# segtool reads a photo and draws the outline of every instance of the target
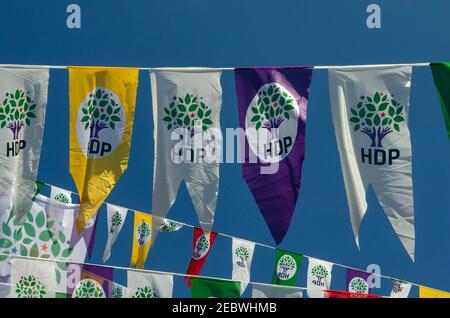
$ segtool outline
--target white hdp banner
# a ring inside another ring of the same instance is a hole
[[[152,71],[150,76],[151,80],[155,144],[155,157],[152,214],[157,217],[164,218],[175,201],[181,182],[185,182],[204,233],[210,232],[213,224],[219,184],[219,164],[222,152],[220,125],[220,113],[222,101],[222,89],[220,83],[221,72],[215,69],[193,68],[188,68],[181,70],[164,70]],[[159,229],[158,218],[153,218],[153,229]],[[154,239],[157,231],[154,231]]]
[[[391,291],[390,296],[392,298],[408,298],[409,294],[411,290],[412,285],[409,283],[402,281],[397,280],[393,280],[393,287]]]
[[[51,186],[51,188],[50,197],[54,200],[64,203],[71,204],[72,202],[72,195],[71,191],[66,190],[55,186]]]
[[[0,214],[6,213],[14,215],[14,224],[23,224],[32,203],[31,199],[34,194],[41,150],[47,100],[49,73],[48,69],[4,68],[0,68],[0,200]]]
[[[411,161],[412,154],[408,121],[412,66],[389,66],[388,67],[348,68],[330,69],[329,74],[329,81],[331,104],[333,119],[349,207],[351,221],[356,241],[359,247],[359,226],[367,208],[366,189],[371,185],[390,222],[410,257],[414,260],[415,233],[414,227],[413,192]]]
[[[232,257],[233,263],[232,276],[232,280],[241,282],[241,288],[240,293],[243,294],[248,284],[247,282],[250,281],[250,276],[251,266],[255,245],[255,243],[233,237],[232,242]]]
[[[127,271],[127,282],[128,296],[131,298],[172,298],[173,290],[173,276],[165,274],[151,274],[133,271]]]
[[[105,262],[110,258],[112,246],[116,240],[120,232],[125,221],[127,215],[128,209],[123,207],[118,206],[107,203],[107,216],[108,236],[103,256],[103,262]]]
[[[333,264],[328,262],[312,258],[308,258],[308,262],[307,285],[307,293],[309,298],[324,298],[323,290],[330,290],[331,284],[332,270]]]
[[[303,298],[303,289],[294,287],[286,286],[265,285],[255,284],[253,282],[252,294],[252,298]]]
[[[54,298],[57,284],[56,282],[55,267],[55,262],[49,261],[28,259],[16,258],[11,259],[11,281],[10,298]]]

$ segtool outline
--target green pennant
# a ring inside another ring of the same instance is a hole
[[[192,281],[192,298],[238,298],[240,297],[240,282],[219,280],[215,279],[197,278],[192,278],[191,283]]]
[[[450,63],[448,62],[446,63],[431,63],[431,66],[434,82],[437,89],[440,101],[449,138],[450,138]]]
[[[298,273],[303,256],[300,254],[285,251],[280,249],[276,249],[276,260],[275,265],[272,282],[273,284],[289,286],[295,286],[297,279]]]

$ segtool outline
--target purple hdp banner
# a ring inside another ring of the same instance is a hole
[[[277,244],[281,243],[288,229],[296,203],[300,187],[302,165],[305,153],[305,132],[307,108],[310,87],[312,76],[312,69],[304,67],[282,67],[278,68],[237,68],[235,72],[236,86],[239,111],[240,125],[246,132],[243,171],[243,175],[270,230],[273,237]]]
[[[365,294],[370,294],[371,290],[369,285],[369,281],[371,274],[369,273],[351,269],[348,268],[347,271],[346,279],[346,283],[347,291]]]
[[[67,271],[67,294],[77,298],[107,298],[110,292],[113,280],[113,268],[93,265],[85,265],[69,263]]]

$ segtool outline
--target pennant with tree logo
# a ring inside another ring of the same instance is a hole
[[[217,235],[217,233],[212,231],[206,234],[200,228],[194,227],[193,253],[187,272],[188,275],[199,275],[214,242]],[[189,280],[188,286],[191,287],[192,278],[187,276],[183,280]]]
[[[57,284],[56,282],[55,269],[55,263],[50,261],[16,258],[11,259],[11,285],[12,283],[10,298],[54,298]]]
[[[32,200],[34,196],[43,136],[47,98],[49,75],[48,69],[6,68],[0,68],[0,164],[1,168],[0,173],[0,214],[8,214],[10,218],[15,214],[14,223],[21,226],[25,221],[32,204]]]
[[[176,199],[180,184],[184,181],[197,214],[201,226],[205,233],[210,232],[213,224],[219,184],[219,164],[221,157],[221,148],[220,113],[222,101],[222,91],[220,83],[221,72],[214,69],[192,68],[187,68],[181,71],[169,70],[151,71],[151,83],[154,125],[155,151],[154,179],[153,190],[152,213],[155,217],[153,222],[160,222],[167,214]],[[160,224],[154,224],[153,229],[159,229]]]
[[[118,206],[107,203],[107,215],[108,237],[103,256],[103,262],[106,262],[109,258],[111,254],[111,249],[119,234],[125,221],[127,215],[128,209]]]
[[[51,186],[51,189],[50,196],[53,200],[64,203],[71,204],[72,202],[72,193],[69,191],[55,186]]]
[[[105,298],[109,295],[113,280],[113,269],[109,267],[104,267],[89,265],[69,264],[68,268],[67,283],[67,294],[74,298]]]
[[[80,211],[77,222],[77,229],[80,233],[95,214],[127,168],[130,148],[138,80],[138,69],[132,68],[69,67],[70,121],[70,171],[77,187],[80,198]]]
[[[249,187],[276,243],[281,243],[289,227],[296,203],[300,187],[303,160],[305,153],[305,135],[308,99],[312,73],[312,68],[239,68],[235,70],[236,87],[239,111],[240,125],[246,132],[244,157],[243,162],[243,176]]]
[[[150,248],[153,236],[152,223],[152,216],[144,213],[135,211],[134,214],[133,242],[132,253],[130,267],[135,267],[140,269],[144,268]]]
[[[276,261],[272,281],[272,283],[278,285],[293,286],[296,284],[298,273],[303,256],[300,254],[285,251],[277,248],[275,252],[276,256]]]
[[[392,298],[408,298],[412,285],[409,283],[399,280],[394,279],[392,280],[393,284],[393,287],[391,291],[390,296]]]
[[[221,280],[217,279],[201,278],[196,277],[191,279],[192,283],[192,297],[195,298],[240,298],[240,282]]]
[[[239,281],[242,283],[240,285],[241,289],[241,295],[243,294],[248,284],[247,282],[250,281],[250,273],[255,243],[232,237],[232,257],[233,263],[232,276],[232,280]]]
[[[129,298],[129,293],[128,289],[121,285],[113,282],[111,284],[111,288],[110,293],[108,298]]]
[[[445,123],[447,130],[447,132],[450,139],[450,62],[445,63],[431,63],[431,67],[434,81],[439,97],[439,100],[441,105]]]
[[[303,289],[294,287],[286,286],[265,285],[261,284],[257,284],[253,283],[252,294],[252,298],[303,298]]]
[[[347,268],[346,281],[346,289],[348,292],[364,294],[370,294],[371,290],[370,286],[369,285],[369,281],[371,274],[364,272],[351,269]]]
[[[142,273],[134,271],[127,271],[127,288],[129,292],[129,298],[172,298],[173,288],[173,276],[164,274],[154,274]]]
[[[330,69],[329,74],[330,98],[337,143],[340,156],[349,208],[351,222],[357,244],[359,248],[359,227],[367,208],[366,195],[367,187],[371,185],[383,209],[409,256],[414,260],[415,231],[414,224],[412,169],[412,154],[408,120],[412,67],[406,66],[386,66],[388,67],[348,68]]]
[[[177,231],[183,227],[183,224],[178,222],[173,221],[166,219],[162,219],[162,220],[160,223],[159,231],[165,233],[173,232]]]
[[[424,286],[419,286],[419,298],[450,298],[450,293],[435,289],[426,287]]]
[[[323,290],[329,290],[331,286],[331,277],[333,264],[328,262],[312,258],[308,258],[308,262],[307,287],[307,293],[309,298],[324,298]]]

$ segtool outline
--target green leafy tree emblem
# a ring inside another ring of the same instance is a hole
[[[108,90],[96,87],[95,92],[91,93],[82,108],[83,117],[81,118],[81,122],[84,126],[84,129],[90,129],[90,138],[99,138],[99,132],[104,129],[108,128],[115,129],[116,124],[121,121],[120,115],[121,105],[114,100],[113,93]]]
[[[247,248],[243,246],[238,246],[240,247],[236,248],[235,253],[236,257],[239,257],[240,259],[240,261],[238,265],[245,267],[245,263],[248,259],[249,257],[249,253]]]
[[[84,279],[79,282],[77,286],[73,292],[73,298],[105,298],[105,296],[104,292],[99,283],[94,280],[90,279]]]
[[[11,130],[13,136],[13,140],[17,140],[19,135],[20,130],[26,125],[30,127],[31,119],[36,118],[35,109],[36,109],[36,105],[26,92],[20,89],[16,89],[14,92],[5,94],[5,98],[0,106],[0,128],[6,127]]]
[[[292,256],[288,255],[283,255],[279,260],[278,264],[278,268],[281,268],[283,274],[287,274],[289,270],[290,271],[294,271],[295,273],[297,265],[295,260]]]
[[[405,122],[404,111],[404,106],[397,102],[392,95],[390,97],[386,94],[382,92],[377,92],[372,96],[361,96],[361,100],[356,107],[350,109],[351,113],[350,121],[353,126],[353,131],[359,131],[370,137],[371,141],[371,147],[383,148],[382,141],[386,136],[395,131],[400,132],[401,128],[400,123]]]
[[[285,119],[289,120],[292,114],[291,113],[295,108],[295,99],[287,90],[282,88],[279,84],[275,83],[261,87],[257,95],[256,105],[251,107],[252,116],[250,120],[257,130],[264,128],[270,131],[273,128],[279,128],[281,124]]]
[[[147,286],[143,287],[144,288],[138,287],[138,288],[134,295],[132,295],[132,298],[159,298],[159,296],[154,289],[151,288]]]
[[[138,236],[137,241],[138,239],[138,244],[141,246],[145,245],[148,240],[149,239],[151,234],[151,230],[150,226],[147,222],[143,221],[141,221],[137,227],[136,231],[137,231]]]
[[[367,282],[363,279],[359,277],[355,277],[357,278],[353,278],[350,282],[350,291],[353,292],[361,293],[365,294],[368,293],[368,286]]]
[[[111,292],[111,298],[123,298],[124,294],[123,296],[123,291],[122,287],[118,286],[114,288],[113,288]]]
[[[194,96],[193,94],[188,93],[183,97],[174,96],[172,101],[168,106],[164,107],[165,116],[162,119],[165,124],[167,129],[176,131],[183,136],[187,131],[189,134],[188,136],[192,138],[195,134],[206,131],[213,123],[211,117],[212,113],[212,109],[203,102],[203,97]]]
[[[120,226],[122,223],[123,222],[122,217],[118,211],[115,211],[111,217],[111,226],[110,233],[114,232],[116,228]]]
[[[165,223],[161,225],[160,230],[162,232],[172,232],[176,231],[177,227],[175,223],[171,222],[165,222]]]
[[[19,298],[44,298],[46,294],[46,289],[45,291],[46,286],[33,275],[26,276],[22,276],[16,284],[15,289],[16,296]]]
[[[57,193],[59,194],[55,195],[54,200],[59,201],[59,202],[69,204],[70,202],[70,201],[67,195],[63,193]]]
[[[210,245],[209,241],[203,233],[197,241],[196,248],[194,252],[194,258],[197,259],[201,258],[206,254],[210,247]]]
[[[315,276],[317,279],[318,280],[314,280],[313,283],[319,286],[323,286],[324,284],[322,280],[328,277],[329,273],[325,266],[319,264],[319,265],[314,266],[311,271],[311,274]]]

